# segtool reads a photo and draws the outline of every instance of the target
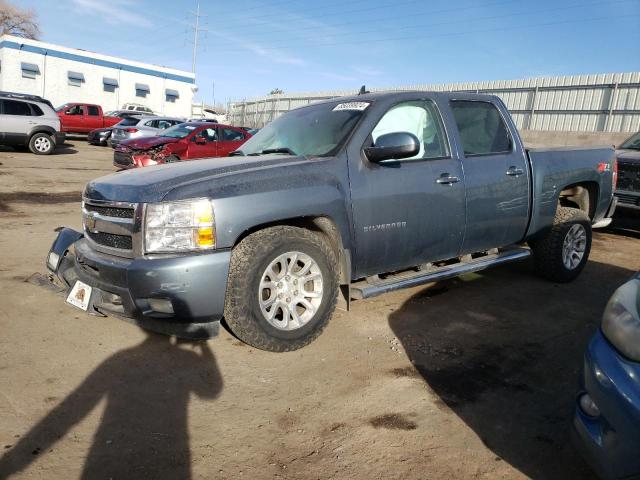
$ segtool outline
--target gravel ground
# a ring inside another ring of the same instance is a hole
[[[595,234],[591,260],[578,281],[560,286],[533,277],[529,263],[508,265],[455,280],[393,293],[353,304],[351,312],[338,311],[325,332],[314,344],[293,353],[274,354],[251,349],[223,330],[218,337],[204,343],[188,343],[145,332],[119,319],[89,316],[65,304],[62,297],[24,281],[35,272],[44,272],[44,260],[59,224],[80,228],[79,199],[84,182],[112,171],[111,150],[72,140],[54,156],[42,157],[3,149],[0,159],[0,365],[0,477],[57,479],[86,478],[244,478],[339,479],[540,478],[591,479],[591,473],[570,444],[570,423],[583,352],[611,293],[640,267],[640,216],[618,217],[611,228]]]

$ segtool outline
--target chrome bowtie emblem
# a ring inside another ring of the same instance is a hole
[[[91,213],[89,213],[86,218],[85,223],[86,229],[90,231],[91,232],[95,232],[96,223],[96,219],[95,214]]]

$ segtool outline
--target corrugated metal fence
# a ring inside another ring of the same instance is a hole
[[[531,79],[412,86],[388,88],[372,88],[371,92],[414,90],[427,91],[454,91],[487,93],[499,96],[507,104],[519,129],[547,131],[608,132],[632,132],[640,130],[640,72],[535,78]],[[275,95],[230,103],[228,107],[228,120],[234,125],[259,128],[289,110],[320,100],[355,94],[354,90],[310,93]]]

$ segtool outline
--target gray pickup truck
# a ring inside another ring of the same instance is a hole
[[[526,150],[504,104],[495,96],[461,93],[405,92],[363,95],[326,101],[290,111],[265,127],[229,157],[177,163],[112,174],[90,182],[84,190],[82,208],[84,232],[61,228],[47,259],[47,266],[65,284],[68,302],[92,313],[115,314],[146,328],[183,337],[204,337],[216,334],[222,318],[233,334],[248,344],[274,352],[298,349],[318,336],[331,317],[339,299],[348,307],[349,301],[438,280],[533,256],[536,272],[555,282],[574,280],[584,267],[590,251],[592,226],[606,224],[614,206],[614,152],[612,148]]]

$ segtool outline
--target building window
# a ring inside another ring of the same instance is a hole
[[[103,88],[105,92],[109,92],[111,93],[115,92],[115,89],[119,87],[119,85],[117,79],[105,77],[103,77]]]
[[[177,90],[171,89],[166,89],[165,92],[166,102],[175,103],[175,102],[179,97],[179,93]]]
[[[78,72],[68,71],[68,85],[77,87],[81,87],[85,80],[83,73]]]
[[[35,79],[40,73],[39,66],[31,63],[21,62],[22,78]]]
[[[150,89],[148,85],[139,83],[136,83],[135,86],[136,95],[137,97],[146,98],[146,96],[150,93]]]

